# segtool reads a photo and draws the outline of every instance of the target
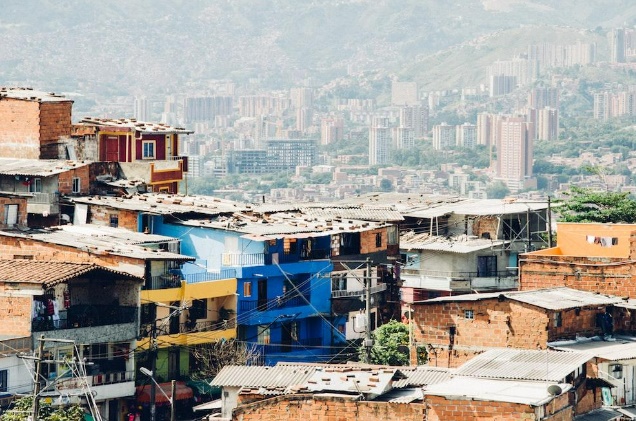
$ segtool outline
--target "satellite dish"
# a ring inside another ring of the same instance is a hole
[[[557,396],[561,394],[562,392],[562,390],[560,386],[556,385],[550,385],[547,389],[548,393],[553,396]]]

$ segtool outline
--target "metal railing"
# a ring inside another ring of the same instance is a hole
[[[32,339],[29,335],[29,337],[17,338],[7,339],[0,341],[0,354],[11,354],[21,352],[29,352],[32,348]]]
[[[278,297],[260,303],[259,300],[239,300],[238,306],[239,308],[239,312],[244,312],[253,310],[262,311],[274,310],[274,309],[290,307],[296,307],[309,305],[308,302],[311,302],[311,295],[309,293],[301,295],[296,295],[288,298],[284,297]]]
[[[134,381],[135,371],[121,371],[119,372],[99,373],[86,376],[87,377],[69,377],[65,379],[56,379],[56,387],[61,390],[76,389],[83,389],[88,383],[88,386],[96,386],[121,383]]]
[[[77,305],[70,307],[67,311],[67,318],[60,320],[53,320],[49,317],[39,317],[32,320],[32,332],[39,332],[60,329],[70,329],[88,327],[103,326],[135,322],[137,318],[138,307],[128,306],[94,305]]]
[[[236,269],[224,269],[219,272],[206,272],[190,274],[185,275],[184,278],[188,284],[192,284],[202,282],[227,279],[236,278]]]
[[[166,335],[185,334],[190,333],[219,331],[236,328],[236,319],[233,315],[229,320],[221,319],[213,321],[200,321],[180,323],[172,326],[169,323],[164,325],[158,325],[156,329],[157,336]],[[149,337],[152,329],[152,324],[143,324],[141,327],[142,337]]]
[[[37,192],[38,193],[31,193],[33,196],[27,199],[27,203],[50,204],[54,203],[56,198],[57,198],[57,195],[53,194]]]
[[[260,266],[265,264],[265,253],[253,253],[249,254],[239,253],[222,253],[222,264],[225,266]]]
[[[478,278],[505,278],[518,276],[518,272],[517,269],[509,269],[501,271],[436,271],[417,269],[402,269],[402,275],[416,275],[428,277],[439,278],[467,279]]]
[[[262,348],[265,355],[269,354],[290,352],[299,351],[305,351],[315,349],[320,349],[323,344],[323,338],[319,337],[314,337],[310,338],[302,338],[298,340],[293,340],[288,344],[258,344],[258,346]]]
[[[179,288],[181,285],[181,276],[176,274],[167,273],[160,275],[151,277],[150,282],[144,285],[143,289],[148,290],[155,290],[173,288]]]

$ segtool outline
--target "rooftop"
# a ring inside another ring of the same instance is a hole
[[[181,127],[175,127],[162,123],[145,122],[130,118],[125,118],[115,119],[103,118],[85,117],[80,121],[80,125],[99,126],[104,126],[114,128],[123,128],[143,133],[174,134],[191,134],[195,132]]]
[[[418,301],[417,304],[432,304],[450,302],[473,301],[477,301],[502,297],[508,299],[529,304],[538,307],[550,310],[562,310],[573,308],[591,306],[603,306],[619,304],[625,301],[620,297],[578,290],[566,287],[556,287],[535,290],[523,291],[514,291],[490,293],[467,294],[454,296],[442,297],[422,301]]]
[[[86,252],[108,254],[131,257],[140,259],[157,260],[194,261],[194,257],[173,253],[159,249],[159,244],[166,243],[177,240],[171,237],[133,232],[125,229],[91,225],[66,225],[52,228],[24,231],[0,231],[0,236],[30,239],[47,243],[61,245],[76,248]]]
[[[510,241],[485,239],[474,236],[463,235],[448,237],[444,237],[427,234],[429,233],[415,234],[410,232],[400,236],[400,248],[404,250],[418,250],[441,251],[463,254],[490,248],[496,248],[497,250],[504,245],[510,243]]]
[[[582,352],[569,352],[509,349],[492,349],[474,357],[457,369],[452,376],[461,376],[485,378],[515,380],[522,380],[556,382],[563,382],[569,374],[575,371],[594,357],[590,354]]]
[[[45,177],[62,173],[70,170],[90,165],[88,161],[54,160],[22,159],[4,158],[0,158],[0,175]]]
[[[9,283],[21,283],[42,284],[46,289],[74,278],[83,277],[90,275],[113,279],[113,278],[137,281],[142,281],[142,278],[94,264],[47,261],[17,260],[0,260],[0,282]]]
[[[60,94],[35,90],[31,88],[21,87],[0,87],[0,98],[5,97],[13,99],[24,100],[38,102],[74,102]]]
[[[565,351],[585,352],[599,358],[611,361],[627,360],[636,358],[636,337],[615,336],[612,341],[607,341],[598,336],[589,338],[577,338],[576,340],[555,342],[547,344],[552,348],[556,350]]]

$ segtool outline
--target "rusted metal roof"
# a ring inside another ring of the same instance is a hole
[[[593,358],[592,354],[580,352],[569,352],[509,349],[492,349],[474,357],[457,369],[452,376],[461,376],[498,379],[563,382],[568,375]]]
[[[0,282],[9,283],[27,283],[40,284],[47,288],[70,280],[74,278],[83,277],[90,275],[106,274],[110,277],[114,276],[121,280],[143,281],[143,278],[134,276],[130,274],[113,270],[103,266],[92,264],[62,262],[50,261],[36,261],[28,260],[15,259],[11,260],[0,260]]]
[[[103,118],[85,117],[80,120],[80,125],[99,126],[113,127],[130,129],[137,132],[146,133],[170,134],[174,133],[181,134],[192,134],[194,131],[179,127],[175,127],[162,123],[145,122],[137,120],[133,118],[125,118],[115,119]]]
[[[0,175],[22,176],[41,177],[46,177],[63,173],[67,171],[90,165],[88,161],[54,160],[22,159],[0,158]]]

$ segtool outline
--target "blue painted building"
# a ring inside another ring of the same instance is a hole
[[[345,343],[344,328],[345,318],[331,316],[331,272],[333,267],[330,258],[331,235],[283,223],[269,223],[245,221],[222,217],[211,221],[198,219],[166,222],[162,216],[152,216],[153,232],[181,239],[181,253],[198,258],[195,264],[185,264],[181,270],[186,280],[214,273],[224,273],[237,278],[237,337],[258,349],[265,364],[274,364],[279,361],[328,361],[334,349]]]

